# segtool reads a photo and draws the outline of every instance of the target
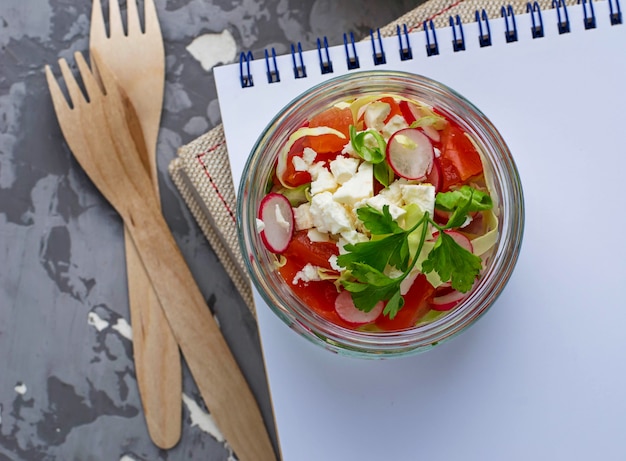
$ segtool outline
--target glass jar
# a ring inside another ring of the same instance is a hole
[[[238,191],[237,212],[240,245],[253,284],[272,311],[283,321],[302,336],[332,351],[360,357],[390,357],[425,351],[458,334],[472,324],[492,306],[507,283],[517,261],[522,239],[524,223],[523,193],[516,166],[507,146],[495,127],[475,106],[453,90],[431,79],[410,73],[386,71],[368,71],[352,73],[329,80],[310,89],[292,101],[277,114],[258,139],[247,161]],[[328,321],[306,306],[295,294],[276,269],[275,256],[266,249],[256,228],[256,220],[261,200],[266,194],[266,186],[276,164],[278,154],[292,133],[313,116],[339,102],[376,94],[397,95],[426,103],[457,123],[470,137],[481,154],[484,170],[489,172],[494,181],[490,186],[495,214],[498,218],[498,238],[490,257],[484,263],[484,268],[469,294],[458,306],[437,320],[405,330],[392,332],[351,330]]]

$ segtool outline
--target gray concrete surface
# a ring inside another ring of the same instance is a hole
[[[65,145],[52,109],[43,73],[43,65],[87,49],[91,3],[87,0],[0,0],[0,461],[19,460],[215,460],[234,460],[233,452],[208,425],[210,420],[193,380],[185,369],[183,404],[183,434],[180,443],[168,452],[157,449],[148,439],[133,368],[121,221],[85,175]],[[272,418],[255,323],[166,173],[167,167],[179,147],[221,122],[212,75],[186,48],[200,35],[226,34],[233,37],[238,51],[251,49],[259,57],[264,48],[274,46],[279,54],[287,51],[291,43],[301,41],[304,49],[314,48],[316,38],[326,35],[331,45],[340,43],[343,31],[353,31],[358,38],[413,8],[418,2],[406,0],[315,0],[156,0],[166,46],[167,68],[164,110],[158,148],[158,157],[164,215],[206,299],[217,318],[258,399],[267,420]]]

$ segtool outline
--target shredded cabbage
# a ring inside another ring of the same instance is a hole
[[[494,246],[498,239],[498,219],[495,215],[492,210],[484,211],[484,217],[488,231],[484,234],[472,240],[473,253],[478,256],[482,256]]]

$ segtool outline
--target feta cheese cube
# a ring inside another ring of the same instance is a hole
[[[330,192],[326,191],[313,196],[311,201],[310,212],[314,226],[321,232],[328,232],[336,234],[353,229],[353,224],[347,211],[344,206],[334,200],[333,196]]]
[[[397,131],[406,128],[409,126],[404,117],[398,114],[390,118],[390,120],[383,126],[382,131],[383,137],[387,140]]]
[[[422,211],[427,212],[432,216],[434,212],[435,200],[435,187],[428,184],[406,184],[400,186],[404,202],[408,205],[413,203],[418,205]]]
[[[359,201],[373,196],[373,187],[374,183],[373,178],[373,164],[366,162],[362,162],[359,167],[356,174],[336,190],[333,195],[334,200],[340,203],[352,206]]]
[[[292,163],[296,171],[309,171],[314,162],[316,157],[317,157],[317,153],[311,148],[307,147],[308,148],[304,148],[302,156],[294,156],[292,159]]]
[[[309,147],[305,147],[303,151],[303,155],[302,157],[305,162],[309,165],[312,165],[315,160],[317,156],[317,152],[311,148]]]
[[[310,165],[306,163],[304,159],[303,158],[298,156],[294,156],[292,159],[292,163],[296,171],[308,171],[308,169]]]
[[[357,158],[358,156],[354,149],[350,140],[348,140],[348,141],[344,146],[341,152],[342,154],[347,155],[351,157]]]
[[[342,156],[338,156],[338,157],[331,161],[329,165],[330,166],[330,170],[334,177],[336,182],[340,185],[345,183],[355,175],[360,161],[356,158],[347,158]]]
[[[361,242],[365,242],[369,240],[367,236],[355,230],[345,231],[340,234],[342,239],[343,238],[347,243],[352,244],[356,244]]]
[[[379,194],[364,201],[364,205],[365,204],[369,205],[378,211],[382,212],[385,205],[389,205],[389,212],[392,218],[396,221],[401,217],[405,215],[406,211],[402,208],[392,203],[388,200],[382,195]]]
[[[328,242],[330,239],[329,234],[325,232],[321,232],[315,228],[312,228],[307,231],[307,235],[310,241],[313,242]]]
[[[333,191],[337,189],[337,183],[331,172],[326,168],[322,162],[318,162],[310,167],[309,170],[312,179],[310,192],[312,196],[325,191]]]
[[[307,263],[300,271],[296,273],[292,281],[292,285],[297,285],[301,281],[305,283],[312,281],[317,281],[321,280],[318,270],[320,268],[311,264]]]
[[[376,101],[369,104],[365,110],[364,115],[364,120],[367,127],[375,130],[382,131],[384,125],[384,121],[390,113],[391,109],[390,105],[386,103],[380,101]]]
[[[402,195],[401,186],[409,183],[406,179],[402,178],[392,182],[389,186],[378,193],[390,202],[398,206],[404,206],[404,201]]]
[[[296,230],[300,230],[309,229],[313,227],[313,221],[312,217],[310,213],[310,203],[304,203],[295,208],[294,207],[294,212],[295,226]]]
[[[330,264],[331,268],[337,271],[341,271],[343,269],[342,268],[337,262],[338,255],[331,255],[328,260]]]

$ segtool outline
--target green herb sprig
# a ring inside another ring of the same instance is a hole
[[[394,172],[386,161],[386,149],[387,145],[385,140],[379,132],[375,130],[369,130],[357,133],[354,125],[351,125],[349,131],[352,147],[359,157],[373,164],[374,176],[383,186],[388,186],[394,178]]]
[[[458,190],[437,194],[435,206],[452,214],[444,227],[435,222],[427,211],[411,228],[403,229],[393,220],[387,204],[379,211],[368,205],[357,210],[358,217],[374,237],[370,241],[345,245],[346,252],[338,257],[337,263],[346,269],[346,275],[340,279],[341,285],[351,293],[354,304],[358,309],[368,312],[380,301],[387,301],[383,314],[393,319],[405,303],[400,293],[400,285],[409,275],[417,263],[427,237],[429,224],[438,230],[437,240],[422,264],[421,270],[425,273],[436,272],[443,282],[450,281],[453,288],[462,292],[469,292],[482,267],[482,259],[462,247],[445,231],[462,225],[467,218],[468,213],[489,209],[493,206],[489,195],[469,186],[464,186]],[[419,234],[419,242],[413,255],[409,248],[409,236],[415,232]],[[396,277],[390,277],[383,272],[389,266],[394,267],[402,273]]]

